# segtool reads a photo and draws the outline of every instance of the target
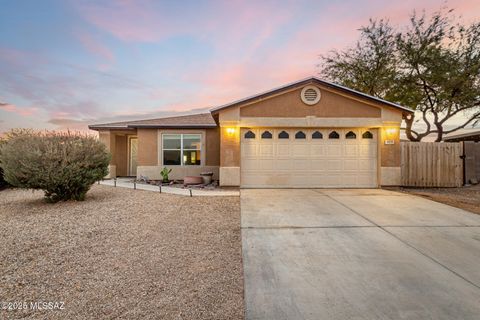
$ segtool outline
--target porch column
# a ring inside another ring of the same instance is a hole
[[[99,140],[106,145],[107,151],[111,153],[111,158],[108,169],[109,173],[104,177],[108,179],[112,178],[116,178],[116,143],[115,134],[110,131],[106,130],[108,131],[100,131],[99,134]]]

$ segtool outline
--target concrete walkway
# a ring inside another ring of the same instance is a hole
[[[200,189],[190,188],[192,189],[184,188],[186,189],[181,188],[166,186],[161,186],[161,192],[164,193],[186,196],[239,196],[239,190],[231,189],[220,189],[210,190]],[[116,182],[112,179],[106,180],[101,181],[100,184],[115,187],[113,186],[124,188],[135,189],[156,192],[160,192],[159,186],[145,184],[139,183],[133,184],[132,179],[126,178],[119,178]]]
[[[241,190],[242,237],[244,261],[246,313],[246,319],[393,319],[480,319],[480,216],[419,197],[382,190],[292,190]]]

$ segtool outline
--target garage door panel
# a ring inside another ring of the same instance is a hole
[[[370,144],[366,145],[360,145],[360,151],[359,156],[364,157],[372,157],[376,156],[376,145]]]
[[[349,157],[357,157],[359,154],[359,149],[357,145],[345,145],[344,148],[344,156]]]
[[[331,158],[334,157],[340,157],[342,154],[342,145],[338,144],[334,145],[327,145],[327,152],[326,156]]]
[[[336,173],[329,173],[324,176],[324,182],[327,187],[338,187],[342,185],[341,176],[339,173],[335,174]]]
[[[252,159],[242,159],[242,170],[245,171],[251,171],[255,170],[259,167],[258,162],[258,160]]]
[[[257,156],[257,145],[251,144],[244,144],[246,145],[242,145],[242,156],[247,157],[252,157]]]
[[[312,143],[311,147],[311,153],[310,155],[315,158],[322,157],[324,157],[326,153],[326,147],[325,145],[315,144]]]
[[[370,159],[359,159],[358,162],[358,169],[361,171],[375,171],[376,169],[377,164],[376,160],[374,161],[373,161]]]
[[[274,151],[273,144],[265,144],[263,143],[259,145],[259,155],[262,156],[271,156],[271,158],[274,154],[273,149]]]
[[[356,159],[346,159],[342,162],[344,163],[343,170],[356,171],[359,169],[359,161]]]
[[[368,129],[374,135],[374,139],[362,139],[361,135],[367,129],[285,129],[280,128],[276,129],[255,129],[256,139],[244,139],[243,131],[241,149],[241,186],[247,187],[376,187],[377,179],[377,149],[376,130]],[[260,139],[261,133],[267,130],[273,133],[272,139]],[[306,139],[295,139],[295,133],[299,131],[303,131],[306,135]],[[340,139],[328,139],[328,133],[335,131],[339,134]],[[312,135],[316,130],[322,133],[324,139],[313,139]],[[346,139],[345,136],[350,130],[356,134],[356,139]],[[279,139],[278,134],[283,131],[289,134],[289,139]]]
[[[327,160],[326,163],[326,170],[333,171],[338,171],[342,170],[342,162],[337,160]]]
[[[364,174],[366,175],[358,175],[357,179],[357,185],[360,187],[366,187],[370,186],[375,183],[376,179],[369,174]]]
[[[276,146],[276,155],[279,156],[289,156],[290,154],[290,144],[288,144],[283,142],[281,143],[277,143]]]
[[[277,160],[271,159],[259,159],[258,162],[258,169],[261,170],[272,171],[274,163]]]
[[[291,170],[293,169],[293,165],[290,159],[276,159],[273,166],[274,168],[274,170],[280,171]]]
[[[299,171],[304,170],[308,168],[310,168],[310,159],[292,159],[293,167],[294,169]]]
[[[327,166],[327,164],[328,160],[324,159],[311,159],[311,170],[318,171],[324,171],[328,169]]]
[[[310,146],[306,143],[299,143],[297,142],[296,144],[292,144],[292,156],[295,158],[301,157],[305,157],[310,155]]]
[[[353,174],[343,174],[342,177],[341,185],[348,185],[346,186],[353,185],[357,185],[357,175]]]

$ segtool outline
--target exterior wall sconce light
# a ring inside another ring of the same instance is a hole
[[[391,127],[385,129],[385,133],[384,144],[388,145],[392,145],[395,144],[395,140],[398,128]]]
[[[397,130],[397,128],[387,128],[386,131],[387,135],[391,136],[395,134],[396,134]]]
[[[227,134],[232,135],[235,133],[235,128],[231,127],[230,127],[226,129],[227,133]]]

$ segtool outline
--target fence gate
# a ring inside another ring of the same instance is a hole
[[[478,183],[480,180],[480,142],[468,141],[464,141],[463,143],[465,159],[465,183]]]
[[[461,157],[463,152],[461,143],[445,143],[423,142],[401,142],[401,177],[403,186],[428,187],[459,187],[463,185],[463,161]]]

